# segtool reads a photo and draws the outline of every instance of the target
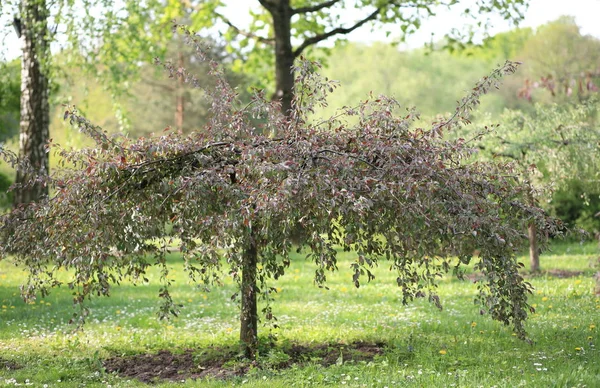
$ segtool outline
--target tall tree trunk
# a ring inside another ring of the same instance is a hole
[[[21,0],[20,8],[22,56],[21,79],[20,135],[19,154],[20,160],[28,160],[31,168],[26,172],[20,167],[17,172],[16,183],[23,186],[16,189],[14,196],[14,205],[36,201],[49,194],[47,186],[41,181],[32,184],[28,183],[38,176],[46,176],[49,172],[49,158],[45,148],[49,138],[49,114],[47,64],[43,61],[47,58],[48,49],[47,11],[45,0]]]
[[[185,89],[184,78],[183,76],[177,81],[177,85],[175,88],[176,98],[176,102],[175,121],[177,130],[183,131],[184,119],[184,97]],[[184,55],[181,47],[181,43],[178,43],[180,47],[178,53],[178,64],[179,68],[184,68]]]
[[[537,238],[537,230],[536,225],[532,223],[528,228],[529,239],[530,249],[530,262],[531,272],[540,272],[539,252]]]
[[[242,262],[241,306],[241,317],[240,338],[246,357],[254,359],[256,355],[258,341],[257,320],[257,286],[256,284],[257,272],[258,252],[253,233],[251,231],[249,240],[243,253]]]
[[[275,5],[268,8],[272,15],[273,21],[275,44],[276,90],[273,98],[281,102],[281,111],[284,115],[288,115],[291,110],[294,93],[294,76],[293,67],[295,58],[291,41],[291,22],[292,10],[289,0],[281,0]]]

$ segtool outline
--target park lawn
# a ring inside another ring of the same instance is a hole
[[[262,367],[251,368],[248,374],[224,380],[212,379],[200,381],[158,382],[157,386],[261,387],[322,386],[377,387],[413,386],[418,387],[600,387],[600,335],[600,297],[594,294],[593,265],[598,255],[595,244],[560,244],[541,258],[542,269],[580,271],[576,276],[561,278],[556,270],[530,279],[536,290],[530,300],[537,310],[528,321],[527,328],[533,344],[517,339],[508,327],[479,314],[479,308],[472,302],[477,289],[472,282],[443,278],[439,289],[444,307],[442,312],[422,299],[404,306],[393,275],[383,261],[375,271],[376,279],[358,289],[352,287],[350,266],[355,254],[340,253],[339,271],[328,276],[329,291],[312,285],[314,266],[297,254],[285,276],[271,284],[279,290],[273,305],[280,329],[259,328],[263,339],[271,333],[277,336],[277,346],[293,343],[307,344],[349,344],[358,341],[386,343],[384,353],[369,361],[353,362],[340,358],[336,364],[324,368],[315,360],[283,369],[269,368],[282,354],[275,349],[261,355]],[[0,262],[0,386],[27,385],[37,387],[127,387],[146,386],[139,381],[119,377],[104,370],[102,362],[109,357],[157,352],[167,348],[175,353],[197,348],[199,360],[211,345],[224,349],[236,347],[238,331],[238,307],[230,298],[235,285],[227,278],[224,286],[207,293],[190,284],[177,257],[170,257],[171,275],[175,282],[172,292],[175,299],[185,305],[179,317],[169,322],[157,320],[158,273],[150,275],[150,285],[123,284],[114,288],[110,298],[98,298],[89,303],[91,314],[83,332],[74,332],[68,321],[73,312],[71,291],[66,288],[55,289],[49,297],[27,305],[20,299],[18,287],[25,279],[25,274],[7,260]]]

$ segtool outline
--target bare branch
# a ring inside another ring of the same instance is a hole
[[[297,8],[292,10],[292,15],[304,13],[316,12],[322,9],[331,7],[332,6],[341,1],[342,0],[331,0],[312,6],[303,7]]]
[[[360,27],[369,21],[374,20],[384,7],[379,7],[373,12],[369,15],[356,23],[351,27],[345,28],[339,27],[325,33],[316,35],[316,36],[306,39],[294,52],[294,57],[298,57],[302,52],[306,48],[319,42],[327,39],[332,36],[342,34],[347,34],[351,32]]]
[[[233,29],[239,34],[248,38],[254,39],[260,42],[265,44],[274,45],[274,38],[268,38],[257,35],[251,32],[245,31],[241,29],[235,25],[227,18],[223,15],[215,11],[215,15],[223,22],[231,28]]]
[[[330,153],[335,154],[340,156],[344,156],[349,158],[357,160],[364,163],[368,165],[374,169],[380,170],[381,168],[360,157],[353,154],[338,151],[331,149],[324,148],[316,152],[317,154],[324,153]]]

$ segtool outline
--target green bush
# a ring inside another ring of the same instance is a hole
[[[600,232],[600,217],[596,216],[600,211],[600,193],[591,193],[584,189],[580,181],[571,181],[566,187],[555,192],[551,201],[552,213],[563,221],[570,227],[580,228],[585,230],[593,236],[596,233]]]

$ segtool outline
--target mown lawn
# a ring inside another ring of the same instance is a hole
[[[598,256],[596,244],[561,244],[542,258],[542,268],[581,271],[577,276],[563,278],[548,273],[531,279],[536,290],[531,300],[538,311],[528,320],[528,332],[535,343],[529,344],[514,337],[510,329],[478,313],[479,309],[472,301],[477,289],[473,283],[444,278],[439,289],[445,309],[441,312],[425,301],[419,300],[407,306],[402,305],[394,274],[389,272],[384,261],[376,271],[376,280],[356,290],[351,283],[350,263],[354,258],[352,254],[340,254],[339,272],[329,275],[329,290],[319,289],[312,284],[314,267],[298,254],[285,277],[272,284],[280,291],[275,298],[274,310],[280,329],[260,328],[262,336],[276,335],[278,344],[349,344],[355,341],[382,342],[386,344],[384,353],[369,361],[352,362],[342,360],[326,368],[316,360],[284,369],[269,368],[280,354],[276,350],[261,355],[262,366],[254,367],[244,376],[235,376],[227,380],[212,379],[200,381],[158,382],[156,386],[196,386],[219,387],[238,385],[264,387],[319,386],[384,387],[405,386],[434,387],[600,387],[599,320],[600,298],[594,294],[593,265]],[[164,349],[180,352],[197,348],[199,360],[208,347],[232,348],[237,344],[238,308],[230,299],[234,286],[229,279],[224,286],[206,294],[189,283],[176,256],[171,258],[172,276],[176,281],[172,296],[184,305],[181,316],[169,322],[156,320],[158,275],[150,276],[151,285],[122,285],[114,289],[111,297],[95,299],[90,303],[91,315],[83,332],[75,332],[68,322],[73,311],[71,291],[65,288],[55,290],[48,298],[27,305],[20,299],[18,286],[26,279],[24,273],[6,260],[0,263],[0,386],[68,387],[97,386],[127,387],[144,386],[141,382],[120,377],[105,371],[101,363],[109,357],[157,352]]]

